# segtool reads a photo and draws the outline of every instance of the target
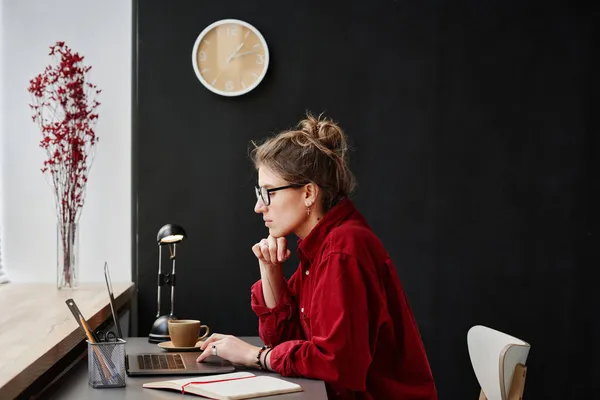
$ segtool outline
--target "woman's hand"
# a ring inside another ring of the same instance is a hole
[[[283,275],[282,262],[286,261],[290,256],[291,252],[287,247],[287,242],[285,237],[275,238],[269,234],[269,237],[254,245],[252,249],[259,262],[261,276],[263,295],[266,306],[271,309],[275,307],[281,295],[285,284]]]
[[[267,239],[263,239],[252,247],[252,250],[259,261],[260,267],[271,271],[274,267],[280,267],[282,263],[290,257],[291,252],[287,247],[287,241],[285,237],[274,238],[270,234]]]
[[[197,358],[197,362],[201,362],[208,357],[214,354],[216,349],[216,355],[235,364],[237,364],[249,367],[256,365],[256,357],[260,349],[261,348],[252,345],[234,336],[214,333],[202,344],[200,348],[204,352]]]

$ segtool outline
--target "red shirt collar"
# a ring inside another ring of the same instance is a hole
[[[333,228],[337,227],[356,211],[352,201],[348,198],[344,198],[327,212],[321,220],[309,233],[304,239],[299,239],[297,248],[299,255],[311,263],[312,263],[324,240]]]

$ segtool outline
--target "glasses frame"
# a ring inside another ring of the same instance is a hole
[[[305,186],[305,184],[292,184],[288,185],[269,189],[264,189],[265,188],[259,186],[255,186],[255,190],[257,198],[261,200],[265,206],[269,206],[271,202],[270,195],[270,193],[290,188],[299,188]],[[263,199],[263,189],[265,190],[267,194],[267,199]]]

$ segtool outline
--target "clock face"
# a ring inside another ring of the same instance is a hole
[[[203,85],[215,93],[226,96],[236,96],[244,94],[255,88],[265,76],[269,62],[269,54],[266,42],[258,30],[248,23],[238,20],[228,19],[215,22],[202,31],[196,40],[192,54],[192,61],[196,75]]]

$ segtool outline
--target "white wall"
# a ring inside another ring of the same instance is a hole
[[[87,187],[87,195],[80,222],[80,283],[103,281],[103,263],[108,260],[113,282],[131,281],[131,62],[132,12],[131,0],[1,0],[1,4],[0,131],[0,232],[4,265],[12,282],[56,282],[56,216],[52,190],[40,170],[46,153],[37,145],[42,135],[32,120],[29,107],[30,95],[26,89],[30,79],[41,72],[52,61],[48,55],[49,47],[57,41],[65,41],[68,46],[85,57],[84,64],[92,66],[89,79],[101,89],[97,134],[100,139]]]
[[[2,183],[3,171],[3,153],[4,155],[3,137],[2,132],[4,131],[3,126],[4,121],[3,106],[3,96],[1,95],[4,91],[3,86],[3,47],[4,39],[3,30],[0,29],[0,283],[6,282],[7,278],[6,272],[3,267],[2,250],[2,232],[3,210],[3,195],[2,197],[3,189]],[[0,28],[3,19],[3,6],[4,0],[0,4]]]

